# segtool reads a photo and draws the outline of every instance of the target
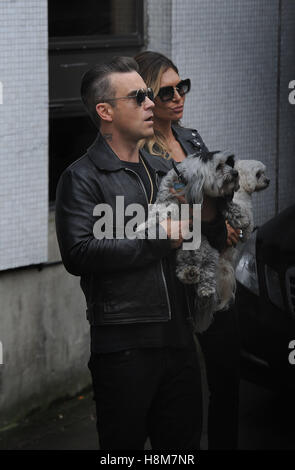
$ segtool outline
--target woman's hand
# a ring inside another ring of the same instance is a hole
[[[226,220],[227,234],[227,245],[230,246],[235,246],[238,242],[240,237],[240,233],[241,233],[240,229],[234,229]]]

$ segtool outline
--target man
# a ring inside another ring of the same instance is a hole
[[[166,161],[137,150],[139,141],[153,134],[153,95],[137,72],[137,65],[133,59],[122,57],[88,71],[82,79],[81,94],[85,106],[99,130],[97,138],[85,155],[68,167],[61,177],[57,188],[56,209],[56,225],[59,244],[64,265],[69,272],[81,277],[81,285],[87,301],[87,315],[91,328],[91,357],[89,362],[97,411],[97,427],[101,449],[143,449],[148,436],[153,449],[198,449],[201,431],[201,390],[198,360],[189,321],[190,314],[183,287],[175,277],[175,249],[181,245],[183,238],[181,234],[175,239],[171,239],[171,228],[168,224],[166,239],[94,238],[94,228],[97,218],[93,215],[95,207],[104,202],[113,210],[114,234],[119,215],[116,211],[116,196],[124,196],[124,208],[133,203],[141,204],[146,211],[149,202],[154,202],[160,178],[166,174],[170,167]],[[131,219],[125,215],[124,223]]]

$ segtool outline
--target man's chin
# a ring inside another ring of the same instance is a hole
[[[144,135],[143,134],[141,138],[143,138],[141,139],[153,137],[154,135],[154,131],[152,127],[151,129],[145,132]]]

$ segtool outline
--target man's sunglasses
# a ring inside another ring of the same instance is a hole
[[[190,79],[184,79],[186,80],[181,80],[175,87],[171,86],[162,87],[159,91],[157,96],[161,99],[162,102],[167,102],[173,99],[175,94],[175,90],[178,90],[177,91],[180,96],[184,96],[186,94],[190,91],[191,85]]]
[[[122,99],[135,99],[138,106],[142,106],[141,105],[145,100],[147,96],[151,101],[154,101],[154,93],[152,88],[148,88],[146,89],[139,89],[129,95],[124,97],[112,98],[105,99],[105,101],[112,101]]]

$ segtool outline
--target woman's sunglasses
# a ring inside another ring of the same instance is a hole
[[[175,90],[178,90],[177,91],[180,96],[184,96],[186,94],[190,91],[191,85],[190,79],[184,79],[186,80],[181,80],[175,87],[171,86],[162,87],[159,91],[157,96],[161,99],[162,102],[166,102],[171,100],[173,99],[175,94]]]
[[[151,101],[154,101],[154,93],[152,88],[148,88],[146,89],[139,89],[135,91],[131,92],[131,94],[127,96],[123,97],[113,98],[106,98],[105,101],[112,101],[122,99],[135,99],[138,106],[142,106],[141,105],[145,100],[147,96]]]

